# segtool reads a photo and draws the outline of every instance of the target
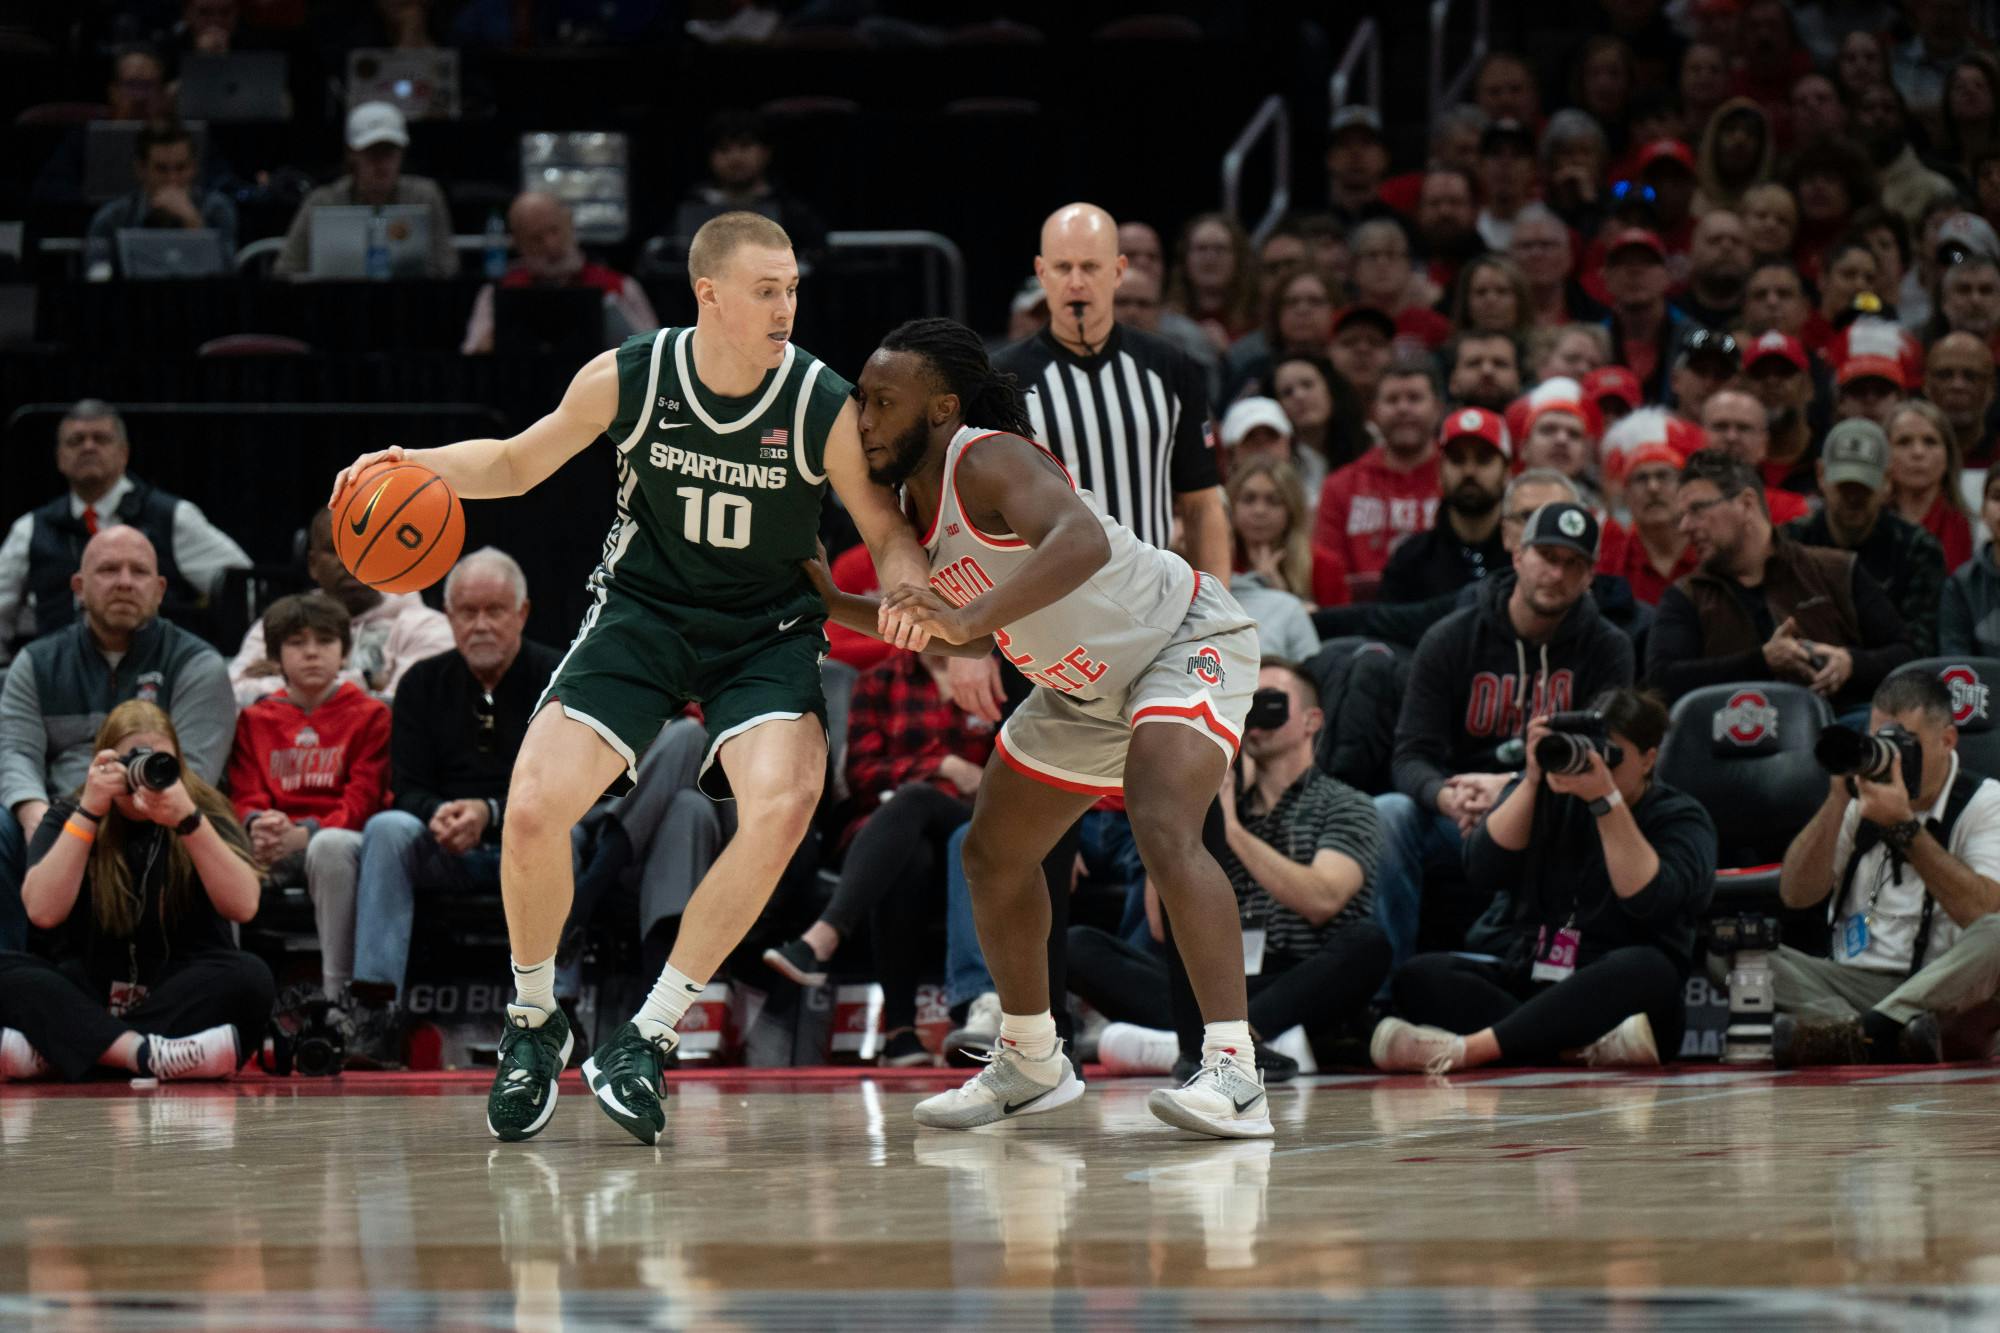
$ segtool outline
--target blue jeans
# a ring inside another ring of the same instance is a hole
[[[497,898],[500,884],[500,853],[497,845],[479,845],[460,855],[447,852],[439,846],[425,822],[406,812],[391,809],[371,817],[364,828],[356,909],[354,981],[394,986],[400,995],[404,989],[417,893],[421,890],[491,891]]]
[[[1123,941],[1143,951],[1158,955],[1159,947],[1151,938],[1144,911],[1145,871],[1128,818],[1123,812],[1093,810],[1085,814],[1081,822],[1080,850],[1091,878],[1121,883],[1125,888],[1125,902],[1116,934]]]
[[[977,932],[968,880],[963,869],[963,849],[970,827],[969,822],[953,833],[946,843],[947,909],[946,998],[949,1005],[964,1004],[996,988],[984,961]]]
[[[1377,921],[1390,942],[1394,966],[1399,968],[1415,953],[1426,864],[1434,858],[1457,857],[1462,851],[1462,836],[1455,820],[1438,813],[1421,811],[1412,799],[1397,792],[1374,797],[1383,832],[1382,849],[1374,877]]]
[[[0,952],[23,952],[26,948],[28,923],[21,895],[21,884],[26,868],[26,840],[17,817],[10,811],[0,810]]]

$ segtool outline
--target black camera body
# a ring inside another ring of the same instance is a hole
[[[1870,781],[1888,781],[1899,760],[1902,781],[1912,800],[1916,800],[1922,784],[1923,754],[1920,739],[1905,727],[1892,721],[1871,734],[1840,725],[1829,726],[1821,732],[1814,749],[1815,760],[1831,775],[1863,778]]]
[[[334,1003],[316,987],[304,985],[287,989],[277,999],[267,1028],[265,1049],[259,1063],[270,1073],[284,1077],[294,1072],[315,1078],[340,1074],[346,1054],[346,1019]]]
[[[1534,749],[1535,761],[1545,774],[1578,775],[1588,771],[1588,757],[1593,751],[1603,757],[1607,765],[1614,766],[1623,761],[1622,747],[1612,740],[1604,714],[1596,709],[1555,712],[1546,719],[1549,732],[1537,740]]]
[[[135,747],[119,757],[118,762],[124,770],[130,788],[135,791],[142,789],[161,791],[168,789],[181,779],[181,764],[174,754],[145,747]]]
[[[1245,722],[1245,729],[1272,730],[1281,727],[1290,719],[1290,697],[1284,689],[1276,687],[1261,687],[1254,692]]]

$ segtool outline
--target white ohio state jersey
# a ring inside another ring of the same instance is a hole
[[[1080,699],[1119,697],[1181,627],[1197,590],[1194,571],[1180,556],[1145,543],[1104,512],[1093,495],[1079,489],[1078,496],[1102,525],[1110,544],[1111,558],[1084,584],[1053,603],[995,632],[997,647],[1030,681]],[[960,506],[955,485],[956,466],[966,449],[1004,432],[962,426],[947,448],[938,510],[923,541],[930,558],[930,586],[957,608],[1017,575],[1033,552],[1031,546],[1016,534],[980,532]],[[1061,469],[1075,490],[1075,480],[1051,454],[1048,465]]]

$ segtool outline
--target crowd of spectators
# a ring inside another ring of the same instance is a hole
[[[1671,1060],[1718,848],[1708,813],[1655,775],[1672,704],[1702,686],[1776,681],[1804,688],[1853,726],[1903,725],[1926,742],[1926,783],[1900,804],[1838,782],[1785,868],[1784,901],[1844,917],[1844,863],[1888,854],[1856,824],[1931,801],[1957,864],[1931,961],[1963,938],[1987,949],[1983,914],[2000,901],[1983,846],[1989,794],[1960,773],[1935,696],[1898,669],[1919,658],[2000,656],[2000,483],[1993,478],[2000,312],[2000,66],[1962,4],[1619,6],[1557,66],[1494,50],[1473,71],[1466,103],[1435,117],[1423,161],[1399,162],[1375,109],[1335,110],[1316,205],[1252,235],[1229,213],[1121,220],[1115,320],[1200,386],[1226,512],[1229,588],[1260,626],[1277,721],[1252,729],[1222,804],[1228,870],[1268,974],[1251,985],[1259,1041],[1302,1027],[1317,1054],[1359,1034],[1382,1068],[1442,1070],[1579,1055],[1599,1064]],[[142,906],[171,922],[197,881],[218,920],[245,920],[241,866],[268,892],[302,884],[313,903],[322,989],[347,1015],[357,1062],[396,1064],[421,898],[496,894],[509,767],[555,653],[523,638],[531,589],[516,562],[491,548],[466,555],[433,605],[371,591],[339,567],[327,513],[304,516],[307,592],[273,602],[227,661],[189,628],[244,552],[196,506],[130,474],[127,428],[111,405],[86,399],[66,414],[54,444],[67,491],[18,518],[0,545],[0,797],[0,958],[92,907],[97,934],[135,928],[125,904],[39,869],[123,824],[165,826],[182,844],[140,872]],[[829,676],[847,725],[802,893],[781,897],[745,977],[814,987],[856,973],[882,981],[888,1062],[927,1062],[916,1006],[993,729],[942,664],[834,632]],[[649,959],[733,822],[693,792],[688,756],[704,749],[698,711],[663,731],[629,794],[609,799],[577,833],[578,908],[560,958],[574,999],[583,940],[639,900],[637,937]],[[179,52],[233,50],[237,6],[188,4],[178,27],[112,54],[107,114],[139,121],[132,190],[97,209],[90,236],[175,227],[241,240],[220,164],[168,112]],[[1121,811],[1107,806],[1085,823],[1074,876],[1103,906],[1071,927],[1072,990],[1122,1027],[1115,1064],[1170,1067],[1143,1038],[1173,1025],[1176,981]],[[493,351],[514,289],[583,288],[602,296],[601,346],[657,322],[640,282],[585,253],[568,204],[529,190],[507,205],[461,351]],[[410,126],[398,106],[365,100],[346,112],[342,174],[308,193],[284,231],[275,277],[313,272],[317,210],[355,205],[430,213],[415,271],[456,272],[449,204],[437,182],[404,170]],[[1845,958],[1781,957],[1782,986],[1864,1010],[1832,1045],[1890,1057],[1944,1049],[1919,1017],[1985,999],[1962,951],[1944,988],[1841,987],[1846,972],[1919,972],[1925,954],[1865,940]],[[782,220],[808,259],[824,241],[816,211],[773,180],[771,142],[754,117],[727,113],[710,126],[707,165],[642,261],[671,267],[686,236],[717,211],[750,207]],[[215,1068],[220,1039],[271,979],[225,961],[222,999],[175,1015],[206,1047],[41,1051],[56,1070]],[[1535,754],[1551,713],[1599,710],[1612,745],[1575,771],[1545,773]],[[171,802],[108,775],[137,734],[182,759]],[[73,1005],[48,971],[0,968],[0,1009]],[[1065,304],[1046,275],[1012,301],[1006,340],[1033,338]],[[95,937],[78,926],[33,948],[87,990]],[[435,44],[443,16],[386,4],[382,45]],[[455,42],[506,40],[504,7],[467,5],[448,22]],[[37,191],[75,192],[81,148],[65,140]],[[872,587],[865,550],[830,561],[840,587]],[[234,946],[206,917],[187,946],[199,958]],[[991,995],[952,987],[961,1033]],[[176,994],[161,966],[127,984]],[[1208,534],[1176,536],[1200,564]]]

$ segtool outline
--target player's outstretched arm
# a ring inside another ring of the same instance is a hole
[[[926,587],[929,573],[928,560],[893,491],[870,480],[858,435],[858,411],[851,400],[844,404],[829,433],[824,459],[826,474],[868,547],[882,588]],[[884,626],[874,636],[901,647],[919,651],[926,647],[921,630],[906,624],[899,627]]]
[[[406,450],[398,446],[359,457],[336,477],[331,497],[337,497],[355,475],[380,460],[407,460],[434,471],[463,499],[499,498],[520,495],[533,488],[602,435],[615,417],[619,400],[615,349],[597,355],[576,374],[557,407],[518,434],[506,439],[473,439],[436,448]]]
[[[943,603],[927,588],[894,587],[882,600],[889,619],[913,618],[936,639],[958,643],[985,636],[1056,602],[1090,580],[1111,558],[1110,544],[1101,521],[1084,503],[1050,455],[1018,436],[995,435],[960,453],[954,476],[961,507],[985,531],[1013,531],[1034,549],[1015,575],[957,610],[937,610]]]
[[[890,641],[879,626],[879,599],[843,591],[834,585],[822,546],[817,560],[805,562],[804,567],[810,581],[827,606],[830,620],[860,634],[886,642]],[[950,656],[976,658],[990,655],[996,646],[990,635],[962,644],[949,644],[933,638],[922,650]]]

